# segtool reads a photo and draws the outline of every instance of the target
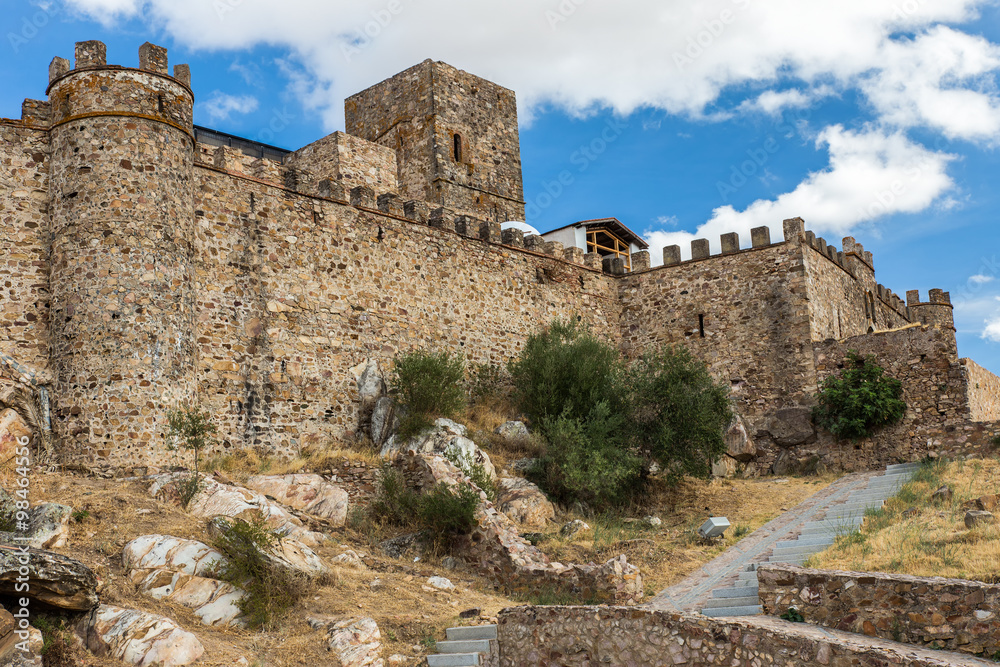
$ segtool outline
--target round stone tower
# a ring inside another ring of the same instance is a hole
[[[166,50],[148,43],[140,48],[140,68],[108,66],[103,42],[77,42],[75,68],[62,58],[52,60],[48,93],[52,109],[51,144],[51,290],[52,359],[58,378],[55,427],[68,457],[92,457],[118,463],[156,460],[162,447],[166,408],[195,395],[194,292],[192,282],[193,224],[193,97],[188,66],[177,66],[169,77]]]

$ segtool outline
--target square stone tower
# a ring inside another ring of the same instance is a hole
[[[404,198],[427,201],[490,221],[524,220],[523,190],[515,93],[510,90],[441,62],[428,60],[346,99],[346,130],[350,134],[397,150],[400,193]]]

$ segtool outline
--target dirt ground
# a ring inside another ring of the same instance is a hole
[[[254,632],[238,629],[216,629],[202,626],[189,608],[155,600],[141,593],[127,579],[121,564],[121,549],[134,537],[158,533],[209,542],[204,521],[148,496],[148,481],[123,481],[47,472],[32,477],[32,502],[53,501],[71,505],[76,512],[68,545],[56,551],[80,560],[98,573],[101,602],[163,614],[199,636],[207,651],[199,665],[246,664],[273,667],[323,664],[328,658],[323,631],[310,629],[307,618],[371,616],[381,629],[386,658],[394,653],[417,657],[433,651],[433,641],[443,639],[445,627],[489,622],[501,608],[526,603],[569,602],[573,600],[516,600],[505,596],[464,564],[450,571],[442,565],[443,553],[391,559],[376,548],[377,541],[393,534],[388,528],[333,529],[330,541],[316,551],[328,560],[349,548],[363,554],[368,570],[338,569],[332,583],[321,587],[294,608],[278,631]],[[676,489],[653,494],[643,513],[661,517],[663,525],[655,531],[624,520],[629,517],[583,517],[593,528],[570,541],[558,538],[559,525],[578,516],[565,512],[536,541],[549,556],[562,562],[601,562],[623,552],[642,569],[647,595],[654,595],[738,541],[733,533],[749,532],[820,489],[834,478],[788,478],[760,480],[687,481]],[[725,540],[713,545],[700,544],[693,532],[708,515],[727,516],[734,525]],[[425,584],[430,576],[446,576],[457,586],[454,592],[435,591]],[[118,663],[77,653],[74,664],[105,667]],[[460,619],[460,611],[479,608],[482,614],[470,620]]]

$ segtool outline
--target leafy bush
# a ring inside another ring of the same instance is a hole
[[[217,428],[211,421],[211,417],[209,413],[196,406],[185,405],[168,412],[167,449],[172,450],[176,449],[178,445],[194,452],[194,471],[186,481],[181,484],[180,491],[181,499],[185,509],[200,489],[199,472],[199,462],[200,452],[213,441]]]
[[[691,356],[684,348],[667,348],[626,366],[617,349],[572,324],[555,322],[545,331],[530,337],[520,358],[510,365],[518,407],[531,417],[549,444],[533,479],[549,493],[561,501],[581,501],[600,506],[624,502],[642,487],[645,471],[655,460],[670,483],[685,475],[710,477],[712,464],[725,452],[724,433],[732,418],[727,386],[714,382],[703,363]]]
[[[475,513],[480,501],[478,491],[464,484],[456,489],[441,483],[422,495],[406,487],[402,473],[386,465],[381,471],[378,489],[368,508],[369,518],[398,526],[414,527],[423,530],[435,543],[446,547],[454,537],[471,532],[477,524]]]
[[[587,420],[571,418],[568,411],[558,418],[546,418],[541,426],[548,443],[546,454],[536,469],[528,472],[529,476],[553,498],[564,503],[579,501],[598,507],[623,504],[637,489],[642,473],[642,460],[615,438],[615,431],[621,429],[621,418],[612,415],[604,403],[596,405]]]
[[[790,607],[779,617],[787,621],[797,623],[803,623],[805,620],[804,616],[794,607]]]
[[[632,432],[634,445],[660,464],[669,480],[676,480],[685,475],[709,479],[712,466],[726,451],[724,435],[733,418],[728,387],[713,380],[704,363],[696,359],[683,347],[668,347],[655,354],[647,355],[632,366],[630,374],[631,418],[628,423]]]
[[[880,428],[900,421],[905,414],[906,405],[902,398],[902,384],[896,379],[885,376],[883,369],[876,364],[873,356],[862,357],[854,351],[848,351],[848,366],[840,376],[830,376],[823,383],[817,396],[818,404],[813,411],[814,422],[839,438],[856,440],[870,436]]]
[[[400,421],[399,437],[406,439],[431,426],[435,418],[455,416],[465,405],[464,378],[464,363],[460,356],[442,352],[414,351],[396,358],[394,374],[391,381],[392,388],[406,410]]]
[[[585,420],[595,406],[604,403],[613,414],[620,414],[625,401],[620,373],[621,359],[618,350],[610,344],[600,340],[574,324],[556,321],[545,330],[529,337],[520,357],[510,365],[515,400],[519,408],[535,422],[563,417]]]
[[[227,558],[215,567],[212,575],[242,589],[246,594],[236,603],[250,628],[275,629],[290,609],[302,598],[311,592],[312,584],[306,576],[275,564],[267,555],[276,546],[280,536],[266,524],[262,516],[257,516],[252,521],[220,519],[221,530],[212,545]]]

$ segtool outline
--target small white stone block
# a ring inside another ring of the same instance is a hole
[[[723,535],[726,530],[730,527],[730,523],[728,519],[724,517],[711,517],[701,527],[698,532],[704,538],[715,538]]]

